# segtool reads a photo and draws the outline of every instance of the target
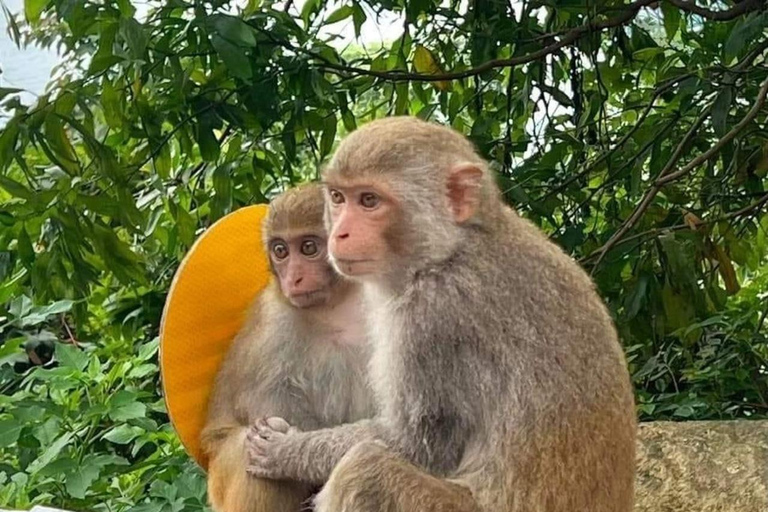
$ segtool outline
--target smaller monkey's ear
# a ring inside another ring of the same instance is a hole
[[[458,223],[463,223],[473,216],[477,209],[480,199],[481,180],[484,172],[475,164],[467,163],[469,164],[459,164],[451,169],[448,176],[448,197],[454,221]]]

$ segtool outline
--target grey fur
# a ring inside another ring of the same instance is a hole
[[[609,314],[586,273],[536,228],[503,204],[485,166],[478,215],[462,225],[453,224],[445,205],[441,181],[450,169],[448,162],[478,161],[464,146],[450,144],[438,163],[416,169],[397,165],[416,144],[426,155],[429,140],[456,140],[456,132],[412,119],[395,118],[370,123],[343,142],[328,171],[335,176],[382,177],[394,188],[409,221],[407,228],[413,239],[432,240],[441,235],[438,255],[418,243],[396,261],[392,275],[363,278],[373,352],[369,369],[381,412],[375,419],[323,430],[268,436],[266,456],[250,470],[265,477],[303,479],[317,484],[332,478],[317,500],[318,511],[351,512],[387,510],[468,510],[529,512],[629,512],[632,507],[636,423],[632,390],[624,356]],[[384,453],[359,464],[365,450],[351,450],[354,445],[380,438],[395,454]],[[434,481],[419,471],[447,479],[441,491],[431,491]],[[470,501],[463,493],[455,499],[456,484],[472,492]],[[379,472],[376,483],[366,476],[366,469]],[[408,506],[410,496],[420,497]]]

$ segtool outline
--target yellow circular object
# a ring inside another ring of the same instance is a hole
[[[160,331],[160,370],[165,399],[170,419],[183,445],[193,458],[204,468],[208,465],[200,445],[200,434],[205,423],[208,401],[218,369],[230,344],[242,325],[249,306],[257,295],[268,283],[271,277],[268,258],[263,248],[261,231],[263,219],[267,211],[267,205],[256,205],[240,209],[222,218],[209,228],[195,243],[182,262],[174,277],[164,308]]]

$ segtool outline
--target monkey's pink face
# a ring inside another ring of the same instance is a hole
[[[327,188],[327,201],[331,223],[331,231],[329,237],[329,254],[338,271],[345,276],[354,277],[361,277],[380,273],[386,270],[387,262],[391,260],[392,241],[396,236],[395,212],[396,206],[394,198],[380,185],[362,184],[353,184],[346,186],[330,182]]]
[[[282,293],[295,307],[306,308],[322,304],[329,299],[334,278],[333,271],[327,259],[326,245],[325,240],[315,235],[308,234],[281,238],[277,237],[269,240],[269,248],[271,264],[278,279]]]

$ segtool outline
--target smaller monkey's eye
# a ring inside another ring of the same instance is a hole
[[[332,189],[329,192],[330,199],[333,204],[340,204],[344,202],[344,197],[339,191]]]
[[[287,245],[281,242],[273,245],[272,247],[272,251],[276,258],[279,260],[285,259],[288,256],[289,252]]]
[[[301,249],[302,254],[306,256],[315,256],[318,252],[318,247],[316,241],[309,239],[302,242]]]
[[[380,200],[376,194],[372,193],[363,193],[360,198],[360,204],[365,208],[374,208],[379,204]]]

